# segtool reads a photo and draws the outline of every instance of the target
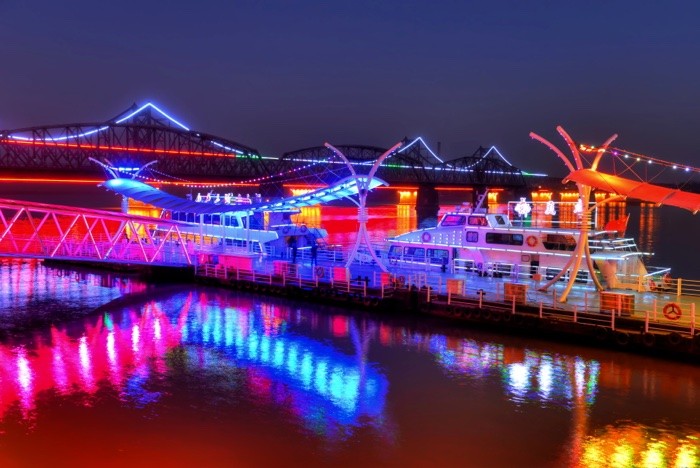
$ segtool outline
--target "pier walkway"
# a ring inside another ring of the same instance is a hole
[[[192,265],[191,256],[194,246],[185,240],[179,229],[180,224],[172,221],[100,210],[3,199],[0,203],[0,257],[48,259],[79,262],[158,266],[179,268]],[[154,225],[158,226],[159,234],[157,238],[152,235]]]
[[[655,347],[659,341],[665,346],[676,347],[688,342],[693,350],[700,353],[700,335],[697,329],[696,313],[700,299],[700,281],[673,279],[670,284],[653,292],[635,292],[631,290],[620,290],[597,292],[592,285],[583,284],[575,286],[566,303],[559,302],[557,298],[565,283],[558,284],[544,292],[537,289],[544,283],[530,278],[502,276],[481,276],[474,272],[442,272],[440,268],[420,269],[391,265],[391,273],[383,273],[377,265],[354,263],[349,269],[331,257],[321,256],[317,265],[302,253],[295,264],[290,261],[258,256],[252,257],[248,265],[232,265],[226,260],[231,253],[221,252],[199,257],[195,272],[198,277],[213,279],[220,284],[240,286],[256,291],[287,294],[290,290],[304,298],[324,297],[337,302],[349,302],[357,306],[371,308],[394,302],[399,298],[401,303],[411,309],[427,311],[432,314],[469,320],[523,323],[523,319],[547,322],[554,321],[568,329],[573,327],[586,334],[610,340],[623,347],[632,341],[646,347]]]

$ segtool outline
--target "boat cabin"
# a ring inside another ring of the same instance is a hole
[[[495,227],[511,227],[512,225],[507,215],[501,214],[451,213],[445,214],[440,222],[438,227],[480,226],[497,228]]]

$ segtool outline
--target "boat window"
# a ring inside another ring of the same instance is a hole
[[[196,216],[192,213],[187,213],[186,217],[186,221],[192,223],[196,222],[195,217]]]
[[[393,258],[396,258],[401,256],[401,247],[399,246],[391,246],[389,252],[389,256]]]
[[[548,250],[558,250],[571,251],[575,250],[576,246],[576,242],[575,238],[571,235],[559,234],[548,234],[543,242],[543,246]]]
[[[449,254],[448,250],[442,249],[428,249],[427,252],[431,264],[436,264],[440,265],[445,264],[449,261]]]
[[[478,232],[476,231],[467,231],[466,236],[466,241],[469,242],[475,243],[478,242],[478,237],[479,239]]]
[[[203,223],[206,224],[212,224],[211,215],[205,214],[203,220],[204,218]]]
[[[462,215],[449,214],[444,216],[440,225],[441,227],[460,226],[464,225],[466,222],[466,217]]]
[[[423,261],[425,257],[425,249],[420,247],[404,247],[404,258]]]
[[[201,222],[202,218],[202,216],[200,215],[194,215],[194,222],[199,223]]]
[[[468,220],[468,224],[472,226],[488,226],[487,221],[485,217],[481,216],[469,216]]]
[[[502,215],[494,215],[494,219],[498,225],[507,225],[507,219]]]
[[[217,225],[221,225],[221,215],[217,214],[213,214],[215,215],[212,215],[212,224]]]
[[[523,245],[523,234],[500,233],[492,232],[487,232],[485,239],[486,243],[492,244],[513,245]]]

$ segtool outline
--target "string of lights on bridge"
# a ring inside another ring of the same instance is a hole
[[[670,168],[674,170],[681,170],[690,173],[700,173],[700,168],[668,161],[638,153],[614,147],[608,147],[604,152],[613,156],[634,162],[643,162],[649,165],[656,165]],[[587,153],[592,153],[600,151],[601,149],[594,146],[580,144],[579,148],[580,150]]]
[[[320,163],[318,162],[310,164],[274,174],[236,182],[208,183],[200,183],[167,174],[149,167],[150,171],[169,178],[179,181],[175,184],[190,188],[216,188],[242,186],[250,184],[257,184],[264,183],[275,178],[284,177],[309,168]],[[165,184],[173,182],[167,180],[150,177],[139,174],[135,177],[151,182]]]

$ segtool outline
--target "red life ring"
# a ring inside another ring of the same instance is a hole
[[[422,242],[430,242],[432,238],[431,234],[428,232],[423,232],[422,236],[421,237]]]
[[[655,291],[657,290],[657,285],[654,280],[650,278],[648,282],[649,287],[650,291],[654,292]]]
[[[538,242],[536,237],[532,235],[531,235],[527,237],[526,241],[528,246],[533,247],[535,247],[536,246]]]
[[[283,235],[284,234],[288,234],[290,229],[289,226],[284,226],[282,230]]]
[[[300,232],[303,234],[305,234],[306,233],[308,229],[306,225],[302,225],[300,228]]]
[[[664,306],[663,310],[663,314],[667,319],[675,321],[681,318],[682,313],[681,309],[679,305],[674,303],[669,303]]]
[[[317,266],[315,269],[315,271],[316,277],[321,278],[323,278],[325,272],[323,267],[321,266]]]

